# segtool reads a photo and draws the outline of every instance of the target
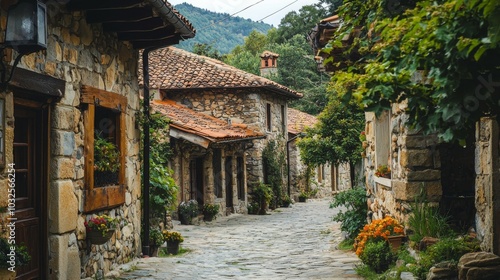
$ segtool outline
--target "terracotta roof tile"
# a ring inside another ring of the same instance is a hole
[[[207,57],[198,55],[173,47],[167,47],[150,53],[150,88],[163,89],[190,89],[213,88],[245,88],[252,87],[268,89],[291,98],[302,98],[302,94],[270,80],[241,70],[217,60]],[[140,79],[143,74],[139,74]]]
[[[299,133],[304,131],[306,127],[312,127],[316,122],[317,124],[318,120],[315,116],[309,114],[292,108],[288,108],[287,110],[288,124],[287,123],[288,132],[294,134],[299,134]]]
[[[279,54],[274,53],[266,50],[266,51],[263,52],[260,56],[261,58],[270,57],[270,56],[275,57],[279,57]]]
[[[151,104],[154,110],[167,116],[172,122],[171,127],[199,136],[206,138],[213,142],[250,138],[263,137],[262,134],[247,128],[245,124],[233,124],[231,125],[224,121],[208,115],[197,112],[183,105],[179,104],[172,100],[156,100]]]

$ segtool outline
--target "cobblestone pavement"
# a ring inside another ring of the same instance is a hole
[[[359,260],[354,253],[336,250],[335,246],[342,240],[338,223],[332,222],[331,218],[338,210],[329,208],[329,200],[321,200],[310,200],[306,203],[295,203],[292,208],[280,208],[264,216],[235,214],[225,217],[220,217],[215,221],[193,226],[175,224],[175,230],[181,232],[185,239],[181,246],[191,251],[181,255],[162,258],[147,258],[139,260],[132,271],[122,274],[118,279],[267,279],[273,280],[286,279],[363,279],[356,275],[353,269]]]

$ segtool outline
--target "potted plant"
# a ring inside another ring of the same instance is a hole
[[[184,241],[184,239],[180,233],[175,231],[171,231],[165,230],[163,232],[163,238],[167,243],[167,252],[170,254],[176,255],[179,251],[179,247],[180,243]]]
[[[92,244],[100,245],[106,243],[112,236],[115,231],[118,221],[118,220],[107,215],[98,215],[98,216],[90,218],[90,220],[85,222],[84,224],[86,228],[87,239],[88,238]]]
[[[102,137],[97,132],[94,142],[94,186],[101,187],[114,184],[117,184],[119,180],[118,176],[120,167],[120,153],[116,144]]]
[[[285,193],[282,197],[281,202],[281,206],[284,207],[289,207],[292,202],[291,198],[286,194]]]
[[[31,260],[31,256],[29,255],[26,247],[21,245],[9,244],[9,240],[5,238],[0,238],[0,279],[11,280],[16,279],[16,273],[15,268],[28,264]],[[15,257],[11,258],[12,254]]]
[[[259,203],[255,202],[251,202],[253,203],[249,203],[248,207],[247,205],[248,214],[252,214],[254,215],[258,214],[260,207]]]
[[[149,244],[150,248],[149,255],[151,257],[157,257],[158,255],[158,250],[160,246],[164,243],[164,238],[163,234],[159,229],[155,228],[154,228],[150,230],[149,237]]]
[[[186,202],[185,201],[181,202],[178,207],[178,214],[181,224],[188,225],[192,224],[192,219],[198,215],[199,211],[198,202],[195,200],[190,200]]]
[[[266,213],[267,206],[268,206],[273,196],[273,194],[272,190],[269,185],[268,185],[261,182],[253,188],[253,198],[255,202],[259,203],[259,210],[258,214],[261,215],[265,215]]]
[[[309,197],[309,193],[306,191],[301,191],[301,193],[299,195],[299,202],[306,202],[308,197]]]
[[[216,214],[217,215],[219,211],[220,205],[216,204],[204,204],[203,209],[204,220],[207,221],[211,221],[216,218]]]
[[[396,220],[389,216],[384,217],[386,218],[374,220],[369,224],[365,225],[362,230],[355,239],[354,246],[355,252],[359,257],[363,252],[367,243],[370,242],[384,241],[388,242],[391,247],[393,251],[397,251],[403,240],[405,236],[403,226]]]
[[[389,178],[390,180],[391,176],[391,169],[386,165],[379,165],[376,170],[375,175],[378,177]]]

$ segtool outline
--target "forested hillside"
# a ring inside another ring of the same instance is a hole
[[[248,36],[253,29],[265,34],[272,26],[262,22],[257,22],[239,17],[232,17],[226,13],[217,13],[185,3],[174,6],[181,14],[187,17],[197,30],[195,38],[187,40],[178,45],[178,47],[192,52],[194,44],[204,44],[212,46],[222,54],[229,53],[235,46],[244,44],[244,37]]]

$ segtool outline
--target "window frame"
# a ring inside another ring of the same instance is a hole
[[[271,132],[272,130],[272,110],[271,105],[270,103],[266,103],[266,128],[268,132]]]
[[[393,172],[391,164],[391,135],[392,135],[390,126],[391,124],[391,113],[389,110],[385,110],[379,117],[375,117],[374,129],[375,135],[375,170],[381,165],[386,165],[391,167],[391,173]],[[392,179],[388,178],[380,177],[374,175],[374,181],[379,184],[386,187],[392,187]]]
[[[85,157],[84,176],[85,199],[84,200],[84,212],[88,213],[99,210],[114,208],[125,203],[125,193],[126,187],[125,176],[126,154],[127,156],[126,141],[126,118],[127,98],[119,94],[87,86],[82,86],[81,95],[81,102],[85,107],[83,111],[84,131],[84,153]],[[119,112],[119,122],[117,128],[117,143],[120,153],[119,184],[105,187],[94,187],[94,146],[95,112],[96,106],[102,107]]]

